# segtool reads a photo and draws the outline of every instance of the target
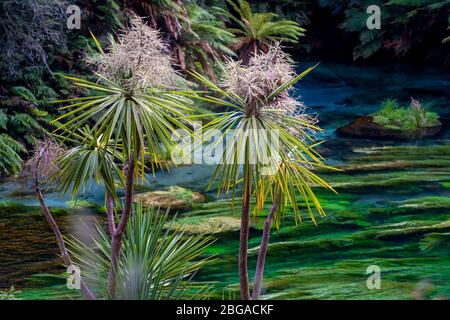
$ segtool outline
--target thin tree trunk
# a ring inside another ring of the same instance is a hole
[[[276,212],[278,210],[279,200],[279,196],[277,193],[268,216],[264,224],[263,233],[261,241],[260,248],[257,261],[252,295],[252,300],[257,300],[260,298],[262,282],[263,278],[265,264],[265,260],[267,252],[270,234],[271,225]]]
[[[108,278],[108,291],[111,299],[115,299],[116,295],[117,281],[117,272],[120,253],[122,242],[123,235],[125,231],[129,218],[130,218],[133,200],[134,190],[134,167],[135,165],[133,156],[130,156],[125,168],[126,181],[125,192],[125,198],[123,212],[116,230],[112,238],[111,249],[111,253],[110,266]]]
[[[248,246],[249,230],[250,214],[249,216],[250,208],[250,171],[248,162],[247,160],[244,166],[244,192],[242,202],[241,226],[240,231],[240,240],[239,259],[238,264],[239,268],[240,286],[240,294],[242,300],[250,300],[249,280],[248,273]]]
[[[39,184],[38,180],[36,177],[35,188],[35,193],[38,200],[40,204],[41,209],[55,236],[62,257],[65,264],[67,268],[73,264],[69,254],[65,247],[64,240],[59,228],[50,211],[46,204],[42,193]],[[83,295],[86,299],[91,300],[97,299],[90,289],[86,286],[82,280],[80,280],[80,288]]]
[[[114,200],[112,195],[110,191],[108,190],[107,189],[106,202],[106,211],[109,231],[112,239],[116,231],[116,228],[114,216]]]

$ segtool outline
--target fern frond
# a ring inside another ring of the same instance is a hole
[[[6,134],[0,134],[0,173],[11,174],[19,171],[22,164],[22,160],[19,154],[21,152],[25,152],[26,150],[22,144],[15,140],[10,136]]]

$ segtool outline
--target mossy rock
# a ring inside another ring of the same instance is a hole
[[[165,190],[160,190],[149,192],[142,193],[134,195],[134,202],[142,202],[142,205],[146,208],[152,206],[159,207],[163,209],[178,210],[187,210],[192,208],[194,204],[201,203],[205,201],[205,197],[200,193],[191,191],[191,190],[175,186]]]
[[[174,224],[174,228],[176,228],[181,231],[190,234],[218,234],[238,231],[240,228],[240,224],[241,222],[239,218],[227,216],[215,216],[211,217],[202,217],[194,219],[186,218],[182,219],[181,221]]]
[[[387,127],[375,122],[373,116],[364,116],[358,118],[351,124],[338,128],[337,133],[343,136],[371,139],[382,139],[403,140],[407,140],[430,137],[434,136],[440,132],[442,124],[439,122],[432,126],[428,127],[420,127],[413,131],[400,130],[396,128]]]

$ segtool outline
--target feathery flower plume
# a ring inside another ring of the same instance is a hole
[[[25,164],[25,167],[27,170],[38,178],[44,178],[48,177],[57,171],[58,169],[57,161],[64,151],[64,149],[57,143],[51,139],[45,136],[44,140],[40,140],[36,141],[32,155]]]
[[[154,87],[171,86],[175,80],[177,75],[172,66],[172,62],[166,45],[161,39],[158,31],[145,24],[143,20],[135,14],[131,19],[129,28],[120,31],[117,41],[111,41],[111,45],[108,52],[104,54],[95,62],[98,67],[98,73],[109,80],[119,84],[131,91],[137,90],[149,87]]]
[[[313,124],[317,122],[316,118],[305,113],[305,105],[297,98],[292,96],[288,89],[281,91],[275,99],[268,101],[269,95],[282,85],[292,79],[295,75],[294,63],[288,54],[283,52],[279,44],[273,44],[266,53],[262,52],[256,54],[252,57],[247,65],[243,65],[241,61],[234,61],[230,60],[226,63],[221,81],[224,87],[238,96],[245,102],[247,107],[246,112],[246,116],[267,116],[277,121],[279,115],[296,117],[309,124]],[[295,134],[300,134],[299,130],[293,130]]]

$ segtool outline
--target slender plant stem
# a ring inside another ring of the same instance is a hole
[[[131,155],[126,164],[125,169],[126,182],[125,189],[125,198],[123,211],[118,225],[112,238],[111,249],[111,253],[110,266],[108,278],[108,291],[111,299],[116,299],[117,277],[117,272],[120,253],[122,242],[123,235],[124,233],[131,214],[134,192],[134,168],[135,164],[133,155]]]
[[[248,246],[249,230],[250,214],[249,216],[250,208],[250,194],[251,196],[250,188],[251,190],[250,181],[250,170],[249,165],[247,160],[244,166],[244,190],[242,202],[241,226],[240,231],[240,240],[239,259],[238,264],[239,268],[240,286],[240,294],[242,300],[250,300],[249,278],[248,275]]]
[[[270,234],[271,225],[276,212],[278,210],[279,200],[279,196],[277,193],[267,218],[264,224],[263,233],[261,241],[260,248],[257,261],[255,274],[254,279],[254,283],[252,295],[252,300],[257,300],[260,298],[262,282],[263,278],[265,264],[265,260],[267,252]]]
[[[63,237],[60,230],[49,209],[47,206],[39,185],[39,181],[36,174],[35,187],[35,193],[38,200],[42,211],[54,234],[62,257],[65,265],[68,267],[73,265],[71,258],[65,246]],[[80,281],[80,288],[82,293],[85,298],[89,300],[95,300],[96,298],[92,292],[85,284],[81,279]]]
[[[107,190],[106,201],[106,211],[109,231],[112,239],[116,231],[116,228],[114,216],[114,201],[113,196],[109,190]]]

